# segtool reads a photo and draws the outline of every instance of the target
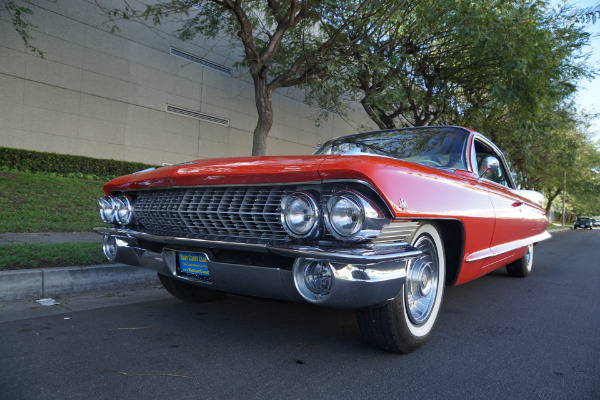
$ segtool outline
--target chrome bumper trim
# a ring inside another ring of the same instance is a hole
[[[163,235],[157,235],[123,228],[98,227],[93,229],[99,234],[119,237],[123,238],[142,239],[164,244],[167,245],[186,246],[210,248],[218,248],[236,250],[245,250],[267,253],[266,246],[271,240],[265,240],[259,243],[253,242],[247,242],[242,239],[227,241],[221,240],[212,240],[190,237],[182,237]]]
[[[370,245],[356,246],[352,248],[347,248],[331,245],[333,244],[307,245],[296,245],[292,244],[270,245],[266,247],[271,253],[297,258],[314,259],[325,260],[338,263],[349,263],[357,265],[367,265],[384,262],[389,262],[401,259],[410,259],[418,256],[423,252],[405,243],[398,244],[378,245]]]
[[[115,262],[148,268],[165,275],[202,287],[238,294],[303,302],[308,301],[300,295],[294,281],[293,271],[287,269],[216,262],[207,255],[207,265],[213,282],[206,282],[183,276],[177,275],[177,252],[168,247],[169,243],[180,245],[188,245],[186,251],[194,252],[194,248],[202,248],[230,248],[269,252],[298,259],[316,259],[330,262],[334,270],[332,288],[329,295],[312,303],[329,307],[357,309],[377,305],[396,297],[405,281],[407,264],[413,258],[421,254],[419,250],[405,244],[363,246],[356,248],[335,248],[331,245],[300,246],[296,245],[255,245],[215,242],[197,239],[171,238],[142,234],[125,229],[109,228],[96,228],[97,232],[115,238],[116,249]],[[160,253],[141,248],[137,237],[141,239],[154,240],[165,245]]]
[[[155,235],[128,229],[99,227],[94,229],[97,233],[121,238],[142,239],[153,241],[166,245],[173,245],[191,247],[254,251],[259,252],[276,254],[295,258],[318,259],[336,263],[348,263],[364,265],[416,257],[420,255],[421,251],[405,243],[381,244],[357,244],[351,247],[341,243],[321,242],[311,245],[292,244],[280,241],[266,241],[262,243],[251,243],[240,241],[209,240],[205,239]]]

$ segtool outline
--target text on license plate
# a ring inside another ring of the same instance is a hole
[[[207,258],[205,254],[197,253],[189,253],[180,252],[178,255],[180,267],[180,271],[184,273],[208,277],[210,276],[208,269],[207,262]]]

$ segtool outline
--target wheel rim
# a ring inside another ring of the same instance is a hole
[[[405,301],[408,315],[412,323],[419,325],[425,323],[429,317],[434,306],[438,287],[439,266],[436,247],[432,239],[427,235],[422,235],[413,246],[424,252],[421,256],[409,264],[407,271],[407,278],[405,286]]]

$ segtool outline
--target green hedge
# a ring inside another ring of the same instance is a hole
[[[76,174],[91,175],[99,177],[111,177],[125,175],[155,166],[142,163],[121,161],[105,159],[97,159],[88,157],[32,151],[19,149],[0,147],[0,167],[25,172],[41,172],[63,174]]]

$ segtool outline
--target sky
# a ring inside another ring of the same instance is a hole
[[[576,100],[581,109],[591,112],[600,113],[600,75],[592,80],[584,80],[580,82],[580,88],[576,96]],[[600,69],[600,19],[594,24],[590,23],[585,25],[585,29],[592,34],[590,45],[586,49],[587,52],[591,52],[590,62],[595,68]],[[567,0],[568,4],[582,9],[592,7],[600,4],[600,0]],[[600,139],[600,117],[594,121],[590,130],[596,133],[596,138]],[[562,0],[554,0],[554,4],[562,3]]]

